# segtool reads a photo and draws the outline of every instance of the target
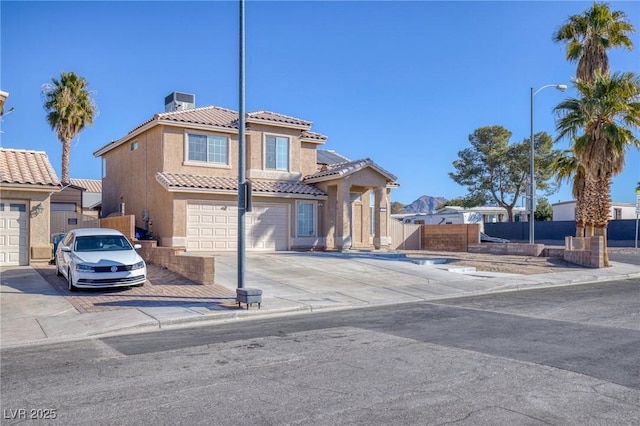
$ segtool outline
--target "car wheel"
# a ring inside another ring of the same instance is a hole
[[[67,272],[68,291],[73,292],[77,291],[77,287],[73,285],[72,278],[71,270],[69,269]]]

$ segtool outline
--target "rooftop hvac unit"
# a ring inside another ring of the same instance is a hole
[[[176,111],[186,110],[195,108],[195,95],[178,92],[173,92],[165,98],[165,112],[169,112]]]

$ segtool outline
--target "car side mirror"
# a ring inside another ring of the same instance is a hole
[[[61,249],[62,252],[71,252],[71,248],[67,246],[62,246]]]
[[[134,244],[133,246],[136,250],[141,248],[142,247],[141,244]]]

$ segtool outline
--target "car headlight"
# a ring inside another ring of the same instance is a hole
[[[135,270],[144,268],[145,264],[144,261],[141,261],[137,263],[133,265],[132,264],[131,270]]]
[[[93,267],[88,265],[82,264],[77,264],[76,266],[76,270],[80,272],[94,272],[94,271]]]

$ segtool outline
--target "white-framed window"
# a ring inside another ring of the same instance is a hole
[[[101,177],[104,178],[106,177],[107,173],[107,163],[105,158],[103,156],[102,159],[102,172]]]
[[[289,170],[289,137],[271,136],[266,136],[265,141],[265,169],[282,170]]]
[[[137,150],[139,145],[138,142],[139,141],[133,141],[130,146],[130,150],[133,151]]]
[[[227,165],[229,161],[229,142],[227,137],[215,135],[207,135],[187,133],[187,161],[202,162],[206,163],[221,164]]]
[[[297,204],[297,237],[316,237],[316,202],[298,201]]]

